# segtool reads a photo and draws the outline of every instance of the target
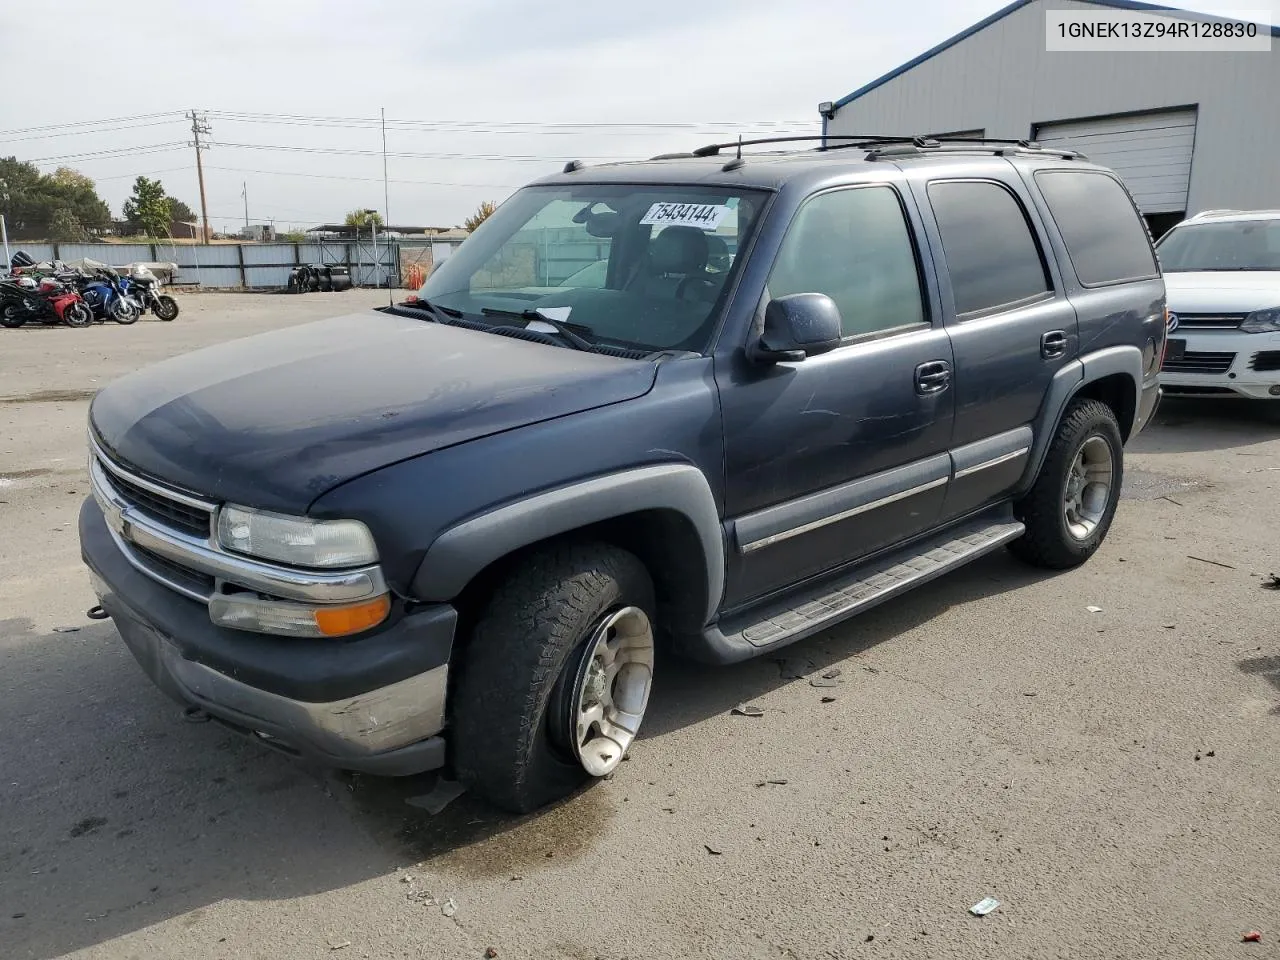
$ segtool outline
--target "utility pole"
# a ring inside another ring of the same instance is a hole
[[[202,162],[202,149],[206,146],[201,143],[200,138],[202,134],[207,136],[211,134],[211,129],[204,115],[197,113],[193,108],[188,115],[192,123],[193,141],[189,144],[195,147],[201,207],[202,225],[201,234],[202,242],[208,243],[210,238],[206,196]]]
[[[244,199],[245,225],[245,239],[249,239],[249,230],[250,226],[247,199],[247,180],[242,183],[242,195]]]

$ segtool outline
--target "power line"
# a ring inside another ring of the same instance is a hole
[[[551,156],[491,154],[389,152],[386,156],[407,159],[442,159],[485,160],[515,162],[562,162],[567,159],[566,155]],[[312,147],[288,145],[252,144],[217,141],[215,145],[220,148],[268,150],[335,155],[358,156],[382,156],[381,151],[344,148]],[[624,160],[629,158],[618,156],[578,156],[577,159],[602,161]]]
[[[14,134],[32,133],[49,130],[65,129],[116,123],[121,123],[166,116],[182,116],[181,111],[163,111],[146,114],[137,114],[130,116],[87,121],[56,124],[0,131],[0,138],[5,138]]]
[[[496,132],[502,129],[518,130],[545,129],[594,130],[619,129],[659,130],[736,129],[744,127],[773,127],[814,126],[815,120],[735,120],[664,122],[602,121],[557,121],[425,120],[386,118],[389,129],[418,128],[435,131],[477,128],[477,132]],[[351,126],[357,128],[377,128],[381,118],[367,117],[334,117],[210,110],[210,116],[234,122],[259,123],[280,123],[322,126]]]
[[[275,170],[264,170],[248,168],[216,166],[209,165],[205,169],[223,172],[250,173],[279,176],[324,179],[359,182],[382,182],[382,178],[374,177],[361,177],[327,174],[320,174]],[[498,189],[515,187],[521,185],[513,183],[495,183],[449,182],[413,179],[392,179],[388,182],[399,184]]]
[[[79,129],[62,132],[41,133],[16,137],[2,137],[0,141],[8,143],[42,139],[64,138],[68,137],[103,134],[126,130],[139,129],[171,124],[180,122],[181,118],[174,118],[149,122],[107,127],[98,127],[90,129]]]
[[[128,147],[40,158],[34,158],[22,162],[37,163],[45,163],[60,160],[88,159],[125,154],[144,154],[160,152],[185,148],[188,144],[182,141],[165,143],[135,147]]]

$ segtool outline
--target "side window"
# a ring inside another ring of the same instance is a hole
[[[842,190],[820,194],[805,203],[790,226],[766,286],[771,299],[803,291],[829,295],[840,309],[845,337],[850,337],[925,322],[921,280],[909,228],[897,192],[886,185]]]
[[[1081,283],[1088,286],[1156,277],[1157,269],[1147,232],[1130,198],[1119,182],[1103,172],[1053,171],[1038,171],[1034,177],[1062,236],[1077,276]]]
[[[1017,303],[1045,295],[1051,288],[1042,255],[1020,202],[1006,187],[990,181],[934,181],[928,185],[928,194],[939,228],[957,314],[961,316]]]

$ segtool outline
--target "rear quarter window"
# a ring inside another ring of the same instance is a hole
[[[1157,277],[1158,270],[1148,233],[1128,193],[1116,179],[1105,173],[1088,171],[1042,170],[1035,173],[1034,179],[1061,234],[1077,277],[1084,286],[1092,286]]]

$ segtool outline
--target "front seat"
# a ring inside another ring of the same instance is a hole
[[[708,245],[705,233],[696,227],[669,226],[650,241],[648,262],[630,288],[646,297],[674,299],[678,294],[685,278],[700,278],[705,275],[708,256]]]

